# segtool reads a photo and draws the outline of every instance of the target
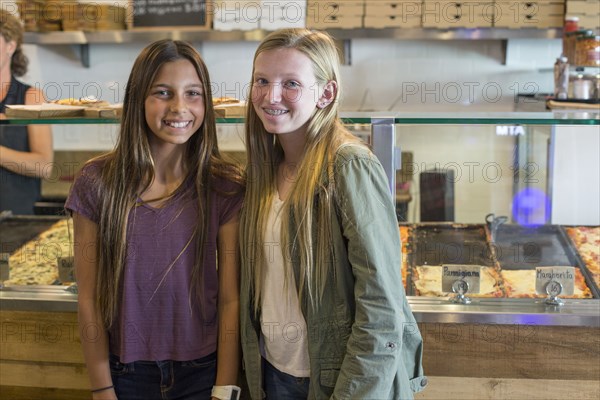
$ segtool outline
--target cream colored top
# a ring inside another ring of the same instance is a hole
[[[300,308],[293,274],[291,275],[287,287],[285,283],[284,262],[280,236],[281,219],[280,214],[283,203],[279,198],[278,194],[275,194],[269,215],[266,228],[264,249],[266,258],[266,267],[261,306],[261,352],[263,357],[277,369],[295,377],[309,377],[310,371],[306,322]]]

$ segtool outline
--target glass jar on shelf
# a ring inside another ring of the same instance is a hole
[[[588,66],[593,67],[600,66],[600,36],[596,36],[592,31],[587,31],[586,33],[577,37],[575,53],[575,65],[582,66]]]
[[[595,97],[595,77],[593,74],[587,73],[583,67],[577,67],[569,77],[569,89],[568,98],[572,99],[581,100],[589,100]]]

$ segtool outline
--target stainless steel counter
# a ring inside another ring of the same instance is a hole
[[[34,286],[7,286],[0,289],[0,311],[34,311],[57,312],[77,312],[77,294],[73,293],[67,286],[61,286],[49,285],[45,286],[39,285]]]
[[[438,323],[464,323],[487,324],[507,324],[561,326],[579,326],[600,327],[600,299],[565,300],[565,304],[559,307],[546,305],[543,299],[473,299],[470,305],[453,304],[449,299],[439,298],[431,298],[408,297],[417,322]]]
[[[572,300],[565,300],[565,304],[561,307],[545,305],[543,299],[474,299],[470,305],[462,305],[453,303],[447,298],[432,298],[408,297],[417,322],[455,324],[461,323],[482,324],[564,326],[577,326],[600,327],[600,299]],[[0,310],[38,311],[55,312],[77,312],[77,295],[62,286],[36,286],[34,287],[5,287],[0,290]]]

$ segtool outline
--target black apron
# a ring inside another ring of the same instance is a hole
[[[41,195],[41,182],[39,178],[32,177],[21,175],[0,167],[0,211],[10,210],[14,215],[24,215],[33,214],[34,210],[34,203],[40,199]],[[0,125],[0,145],[17,151],[28,152],[30,151],[27,126]],[[30,86],[23,84],[12,77],[10,86],[7,95],[0,104],[0,112],[4,114],[6,105],[25,104],[25,95]]]

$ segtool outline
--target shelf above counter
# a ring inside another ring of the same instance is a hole
[[[90,67],[89,54],[89,45],[100,44],[148,43],[161,39],[182,40],[192,42],[214,41],[219,42],[259,42],[271,32],[263,29],[244,31],[239,30],[229,31],[201,30],[196,28],[184,29],[177,28],[172,30],[162,29],[144,29],[101,31],[65,31],[40,33],[34,32],[25,32],[24,43],[44,46],[67,45],[79,45],[82,65],[86,67]],[[507,43],[509,39],[557,39],[562,37],[562,29],[557,28],[543,29],[526,28],[520,29],[492,28],[478,28],[470,29],[466,28],[448,29],[422,28],[387,28],[381,29],[362,28],[358,29],[331,29],[325,30],[338,41],[342,42],[344,64],[349,65],[351,61],[350,41],[354,39],[430,40],[501,40],[503,44],[504,62],[505,63]]]
[[[421,125],[511,125],[600,125],[600,105],[598,111],[573,111],[535,112],[485,112],[453,113],[433,112],[429,113],[393,112],[341,112],[341,118],[345,124],[388,124]],[[63,125],[79,124],[83,125],[98,124],[118,124],[118,119],[98,118],[52,118],[38,119],[13,118],[9,119],[0,119],[0,125],[19,125],[40,124]],[[217,124],[244,124],[244,118],[216,118]]]
[[[26,32],[24,36],[24,43],[40,45],[97,44],[114,44],[140,42],[149,42],[160,39],[167,38],[176,40],[197,41],[260,41],[271,32],[266,30],[236,31],[223,31],[190,29],[154,30],[135,29],[135,30],[101,31],[88,32],[78,31],[68,31],[41,33]],[[562,37],[562,29],[534,29],[530,28],[520,29],[489,28],[467,29],[398,28],[370,29],[330,29],[326,31],[338,40],[359,39],[434,40],[449,40],[464,39],[468,40],[487,39],[499,40],[524,38],[531,39],[556,39]]]

